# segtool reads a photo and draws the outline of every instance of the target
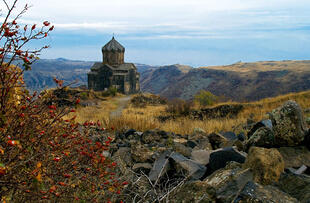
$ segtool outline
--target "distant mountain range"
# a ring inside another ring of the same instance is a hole
[[[33,63],[31,67],[32,67],[32,71],[26,71],[24,75],[24,79],[26,83],[28,89],[33,91],[35,90],[39,91],[46,88],[51,88],[56,86],[53,80],[54,76],[58,79],[64,80],[65,84],[69,84],[74,83],[73,86],[87,85],[87,74],[92,66],[96,62],[92,61],[86,61],[70,60],[62,58],[55,59],[41,59]],[[150,66],[141,64],[135,64],[139,72],[143,72],[154,67]]]
[[[214,94],[228,98],[237,101],[251,101],[274,96],[291,92],[296,92],[310,89],[310,61],[265,61],[267,62],[240,63],[242,62],[226,66],[216,66],[197,68],[182,65],[156,66],[152,66],[141,64],[135,64],[141,75],[140,80],[142,91],[161,95],[170,99],[175,98],[179,98],[189,100],[202,89],[211,91]],[[64,80],[67,84],[76,81],[75,86],[83,85],[87,85],[87,74],[94,62],[86,61],[76,61],[59,58],[57,59],[43,59],[39,60],[32,65],[32,70],[25,73],[25,80],[28,88],[32,90],[40,90],[47,88],[54,87],[53,77]]]

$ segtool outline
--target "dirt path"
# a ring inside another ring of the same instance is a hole
[[[131,96],[127,96],[119,98],[116,100],[118,104],[117,110],[116,108],[115,110],[110,112],[110,118],[118,117],[122,115],[122,112],[123,110],[129,102],[131,98]]]

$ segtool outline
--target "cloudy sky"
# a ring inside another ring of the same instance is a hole
[[[60,57],[83,60],[101,60],[101,47],[110,40],[114,32],[118,41],[126,47],[126,61],[156,65],[173,64],[177,63],[191,65],[196,67],[210,65],[230,64],[239,61],[279,60],[298,59],[310,59],[310,0],[304,0],[160,0],[34,0],[19,0],[19,9],[27,2],[33,7],[22,17],[23,23],[37,23],[48,20],[54,24],[56,28],[47,41],[52,48],[44,52],[41,58],[56,58]]]

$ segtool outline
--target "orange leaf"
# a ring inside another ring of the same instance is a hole
[[[41,168],[42,164],[43,163],[39,162],[37,164],[37,168]]]
[[[3,156],[4,152],[4,149],[0,147],[0,152]]]
[[[40,171],[36,177],[36,179],[40,182],[42,182],[42,177]]]
[[[57,187],[54,185],[52,186],[51,186],[49,191],[52,193],[52,192],[56,191]]]

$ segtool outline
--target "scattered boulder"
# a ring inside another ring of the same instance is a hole
[[[133,165],[133,161],[131,157],[131,152],[130,148],[124,147],[122,147],[117,150],[112,157],[112,161],[113,160],[116,162],[119,169],[123,175],[127,175],[129,172],[128,168],[129,168]]]
[[[259,128],[264,127],[265,127],[271,130],[272,130],[272,121],[269,119],[265,120],[262,120],[254,124],[250,131],[249,131],[247,135],[249,139]]]
[[[193,148],[195,149],[208,150],[212,150],[212,146],[208,138],[204,138],[197,140],[198,145],[195,147]]]
[[[284,160],[285,164],[285,168],[298,168],[302,166],[303,165],[310,166],[310,152],[307,148],[303,146],[298,146],[300,147],[284,147],[278,148],[278,150],[282,156]]]
[[[179,174],[183,174],[187,177],[191,177],[191,179],[197,180],[204,176],[205,172],[206,172],[206,168],[205,166],[187,158],[180,154],[175,152],[172,152],[169,157],[173,162],[177,172],[182,172]]]
[[[250,203],[254,202],[267,203],[273,202],[280,203],[291,203],[298,202],[296,199],[278,189],[278,188],[271,186],[263,186],[257,183],[251,181],[250,180],[238,194],[237,197],[231,202],[238,203]]]
[[[253,172],[254,176],[254,181],[260,183],[264,185],[270,184],[275,181],[278,181],[282,172],[284,171],[284,161],[281,155],[277,149],[270,149],[255,147],[251,147],[249,151],[249,153],[246,160],[244,164],[244,168],[251,168]]]
[[[310,177],[308,176],[303,175],[299,175],[289,172],[287,173],[283,173],[280,178],[278,182],[274,185],[276,186],[283,191],[295,198],[299,201],[303,203],[309,202],[310,198]]]
[[[244,143],[239,140],[236,140],[233,144],[233,146],[236,146],[239,152],[240,151],[245,151],[245,147]]]
[[[211,144],[213,149],[217,149],[220,148],[228,142],[227,138],[226,138],[220,134],[216,133],[212,133],[208,135],[208,138]]]
[[[193,150],[191,153],[191,159],[195,161],[200,164],[205,165],[207,165],[209,163],[210,155],[211,152],[206,150]]]
[[[116,160],[119,159],[123,161],[126,165],[131,167],[133,165],[133,161],[131,157],[131,149],[127,147],[122,147],[118,149],[113,155],[112,159]]]
[[[166,104],[167,102],[168,101],[164,98],[159,97],[161,96],[155,95],[146,95],[140,94],[138,95],[133,97],[130,102],[136,107],[145,107],[147,105],[153,105]]]
[[[148,148],[142,145],[137,144],[135,145],[131,145],[131,154],[134,161],[140,163],[148,162],[152,162],[153,158],[152,155],[153,157],[154,152],[153,152]]]
[[[157,142],[161,142],[163,138],[164,139],[170,138],[169,137],[169,133],[165,132],[166,131],[159,130],[155,129],[157,130],[148,130],[143,133],[141,137],[141,139],[142,143],[149,144]]]
[[[141,137],[141,141],[144,143],[148,144],[156,142],[159,142],[161,139],[161,137],[157,135],[159,134],[155,133],[157,132],[153,130],[148,130],[144,132]]]
[[[293,174],[300,175],[307,171],[308,167],[304,165],[303,164],[302,166],[293,172],[295,173]]]
[[[206,191],[212,198],[217,200],[216,202],[230,203],[235,197],[236,193],[244,187],[247,182],[253,179],[253,175],[250,169],[242,169],[242,165],[238,163],[234,162],[229,162],[226,167],[215,172],[214,173],[203,180],[204,185],[207,189]]]
[[[289,101],[286,102],[283,106],[278,108],[274,110],[270,113],[270,117],[272,121],[273,129],[277,145],[282,146],[296,146],[303,142],[305,136],[305,132],[306,130],[301,108],[300,107],[295,101]]]
[[[208,187],[207,186],[204,182],[198,181],[193,181],[185,183],[179,190],[177,190],[172,194],[170,195],[169,202],[174,202],[185,203],[192,202],[211,203],[215,201],[211,199],[211,198],[206,192]]]
[[[245,145],[247,150],[252,146],[262,147],[269,148],[273,147],[275,144],[275,139],[273,131],[270,128],[266,127],[261,127],[257,129],[250,138],[246,141]]]
[[[131,135],[133,135],[137,132],[136,131],[135,129],[131,129],[127,130],[124,134],[124,135],[126,138]]]
[[[188,140],[184,138],[175,138],[174,137],[173,142],[178,143],[184,144],[187,145],[186,142],[187,144]]]
[[[154,182],[155,181],[159,180],[159,178],[167,172],[170,167],[169,161],[168,159],[170,155],[173,152],[169,151],[165,151],[156,159],[151,170],[149,174],[149,179]]]
[[[194,119],[204,120],[206,119],[225,118],[230,117],[228,118],[233,118],[237,116],[244,108],[245,107],[241,104],[226,104],[222,105],[219,105],[215,107],[210,108],[206,108],[198,110],[192,110],[190,113],[190,117]]]
[[[189,140],[186,142],[186,146],[191,147],[189,148],[193,148],[197,146],[199,144],[195,141]]]
[[[238,139],[238,138],[234,132],[229,132],[231,131],[227,132],[221,133],[226,139],[230,141],[234,141]]]
[[[237,135],[238,140],[242,141],[242,142],[246,140],[246,137],[244,133],[242,132]]]
[[[184,145],[180,143],[174,143],[173,146],[174,151],[179,153],[183,155],[183,156],[190,157],[191,155],[192,149],[188,147],[187,147]]]
[[[214,151],[210,154],[210,158],[208,166],[208,174],[210,174],[217,170],[221,168],[224,168],[228,162],[233,161],[240,163],[244,163],[246,158],[246,155],[240,152],[234,147],[227,147],[229,148],[219,149]]]

